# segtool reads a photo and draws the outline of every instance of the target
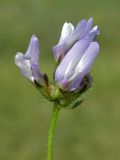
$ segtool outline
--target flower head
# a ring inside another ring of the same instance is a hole
[[[86,91],[91,86],[92,82],[92,77],[90,74],[90,70],[93,63],[95,59],[99,52],[99,45],[96,41],[95,39],[98,34],[99,36],[99,31],[98,26],[93,27],[93,18],[89,18],[89,20],[84,20],[80,21],[76,27],[76,28],[70,23],[66,22],[63,26],[60,39],[59,40],[58,44],[53,47],[53,50],[56,61],[57,67],[55,67],[55,69],[53,83],[49,81],[48,77],[46,74],[42,74],[39,68],[39,64],[38,60],[39,56],[39,42],[36,36],[32,36],[31,40],[30,41],[29,46],[25,54],[21,53],[20,52],[16,54],[15,59],[15,63],[20,69],[22,73],[26,78],[34,83],[44,97],[49,100],[63,107],[72,106],[71,108],[78,106],[82,101],[78,99],[82,93]]]
[[[43,78],[42,74],[39,69],[38,57],[39,55],[39,42],[36,36],[33,35],[30,41],[29,46],[25,54],[24,54],[20,52],[17,53],[15,57],[15,63],[20,69],[23,75],[29,80],[33,82],[35,82],[35,81],[39,84],[40,84]]]

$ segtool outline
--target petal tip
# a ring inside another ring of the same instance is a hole
[[[92,16],[87,20],[93,21],[93,17]]]
[[[38,41],[38,39],[36,35],[32,35],[31,40],[34,41]]]

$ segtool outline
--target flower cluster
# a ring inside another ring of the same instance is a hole
[[[58,103],[62,106],[67,106],[74,102],[74,106],[76,105],[76,101],[80,95],[84,92],[91,86],[92,82],[92,78],[90,74],[90,70],[93,63],[95,59],[99,52],[99,45],[95,40],[96,36],[100,34],[98,26],[93,27],[93,18],[89,18],[89,20],[84,20],[80,21],[76,27],[76,28],[70,23],[66,22],[63,26],[60,39],[59,40],[58,44],[53,47],[54,56],[56,60],[57,68],[56,66],[53,78],[54,77],[53,83],[50,82],[46,74],[44,74],[40,71],[39,66],[38,58],[39,56],[39,42],[36,36],[33,35],[30,41],[29,47],[28,48],[25,54],[19,53],[16,54],[15,59],[15,63],[20,69],[23,74],[27,79],[31,81],[38,87],[40,91],[46,98],[50,100]],[[79,104],[78,102],[77,100],[77,104]]]

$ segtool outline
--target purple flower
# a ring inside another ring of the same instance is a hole
[[[65,90],[69,90],[72,91],[77,89],[81,87],[81,84],[84,78],[89,72],[92,65],[99,51],[99,45],[96,41],[95,43],[95,37],[99,34],[99,30],[97,26],[96,25],[93,29],[92,27],[93,23],[93,18],[90,18],[88,21],[84,20],[80,21],[80,22],[75,29],[75,31],[73,25],[69,23],[65,23],[63,27],[61,37],[58,44],[53,48],[55,57],[58,61],[59,58],[61,58],[61,61],[55,73],[55,80],[59,87],[60,87]]]
[[[23,75],[29,80],[33,82],[35,81],[40,84],[43,78],[43,76],[39,69],[38,57],[39,55],[39,42],[36,36],[33,35],[30,41],[29,46],[25,54],[24,54],[20,52],[17,53],[15,57],[15,63],[20,69]]]
[[[18,52],[15,57],[15,63],[20,69],[20,70],[25,77],[29,80],[34,83],[37,88],[44,97],[50,101],[55,103],[64,108],[70,106],[70,108],[74,108],[82,103],[82,101],[80,98],[81,94],[82,94],[89,89],[92,83],[92,77],[90,73],[90,70],[93,63],[99,51],[99,45],[95,40],[96,36],[100,34],[98,27],[98,26],[93,27],[93,18],[89,18],[89,20],[84,20],[80,21],[76,27],[76,28],[70,23],[66,22],[63,26],[61,34],[61,36],[57,45],[53,47],[53,50],[56,61],[56,63],[53,78],[54,76],[53,82],[50,81],[47,75],[48,74],[42,74],[39,68],[39,64],[38,60],[39,56],[39,42],[36,36],[33,35],[31,39],[27,50],[25,54]]]

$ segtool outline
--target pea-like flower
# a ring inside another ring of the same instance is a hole
[[[36,36],[33,35],[30,41],[29,46],[25,54],[24,54],[20,52],[17,53],[15,57],[15,63],[20,69],[23,75],[29,80],[33,82],[38,82],[36,83],[41,84],[42,80],[43,80],[43,76],[39,69],[39,64],[38,60],[39,56],[39,42]]]
[[[39,57],[39,42],[36,36],[33,35],[30,41],[29,46],[25,54],[18,52],[15,57],[15,62],[16,64],[20,69],[22,73],[27,79],[31,81],[36,85],[39,90],[48,100],[56,102],[60,104],[60,106],[65,106],[69,105],[91,86],[92,82],[92,77],[90,74],[90,70],[93,63],[99,51],[99,45],[95,40],[95,36],[99,35],[99,31],[98,26],[93,27],[93,18],[89,18],[89,20],[84,20],[80,21],[76,27],[76,28],[70,23],[66,22],[63,26],[60,39],[57,45],[53,47],[53,50],[56,61],[57,67],[55,67],[55,68],[53,83],[49,80],[47,74],[44,74],[40,72],[38,59]]]
[[[60,64],[59,64],[55,73],[55,80],[59,87],[60,87],[64,90],[73,91],[77,89],[81,89],[83,84],[84,77],[89,74],[90,69],[99,51],[99,44],[95,41],[95,37],[99,34],[99,30],[97,26],[96,26],[92,28],[93,24],[93,18],[90,18],[88,21],[84,20],[80,21],[75,29],[71,23],[66,23],[64,24],[59,42],[56,46],[53,47],[53,49],[56,60],[60,60]]]

